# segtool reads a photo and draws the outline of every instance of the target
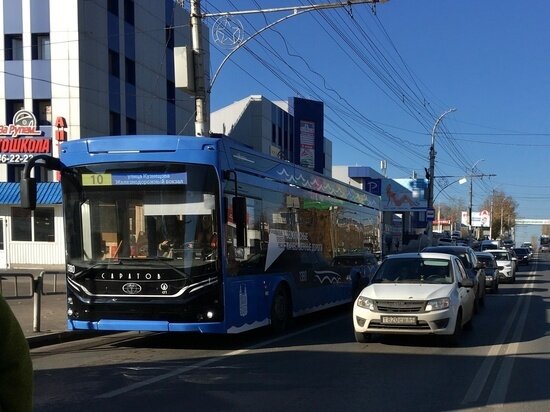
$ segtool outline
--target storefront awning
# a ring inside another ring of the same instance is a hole
[[[59,182],[47,182],[43,183],[37,183],[37,204],[61,204],[61,187]],[[2,182],[0,185],[0,204],[7,205],[20,205],[20,194],[19,183],[7,182]]]

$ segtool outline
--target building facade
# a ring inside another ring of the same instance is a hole
[[[332,162],[332,142],[324,137],[324,111],[322,102],[299,98],[291,98],[286,102],[273,102],[260,95],[252,95],[211,113],[211,129],[213,133],[228,136],[264,153],[287,160],[293,163],[302,165],[324,175],[331,176]]]
[[[64,260],[61,197],[56,174],[42,172],[37,174],[39,196],[37,209],[33,212],[21,209],[17,187],[26,159],[38,153],[58,154],[59,141],[53,137],[76,139],[94,136],[126,134],[194,134],[194,98],[175,87],[174,64],[174,47],[190,44],[189,14],[176,1],[119,0],[4,0],[0,2],[0,32],[3,38],[4,52],[0,57],[0,152],[0,267],[20,267],[49,264],[62,264]],[[50,143],[29,143],[26,139],[42,140]],[[206,52],[205,67],[209,66]]]

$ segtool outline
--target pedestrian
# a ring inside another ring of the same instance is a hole
[[[28,344],[21,328],[11,309],[3,297],[0,294],[0,411],[5,412],[31,412],[33,408],[33,369]]]

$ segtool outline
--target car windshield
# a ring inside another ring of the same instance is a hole
[[[389,259],[383,262],[373,279],[373,283],[393,282],[398,283],[424,283],[447,284],[452,283],[452,275],[450,269],[450,261],[443,259],[409,258],[399,258],[397,259]]]
[[[499,260],[509,260],[508,254],[505,252],[491,252],[496,259]]]

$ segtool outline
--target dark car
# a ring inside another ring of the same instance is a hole
[[[499,285],[499,272],[498,265],[495,258],[491,253],[483,252],[476,252],[476,256],[483,266],[484,267],[486,283],[486,289],[493,293],[497,293]]]
[[[423,252],[445,253],[454,255],[459,257],[463,264],[469,277],[474,281],[475,299],[475,310],[477,311],[479,307],[484,305],[486,282],[485,275],[485,271],[481,262],[479,262],[473,249],[467,246],[429,246],[423,249]]]
[[[530,261],[530,250],[527,248],[517,247],[519,248],[513,248],[513,252],[514,251],[517,258],[517,261],[518,265],[528,265]]]

